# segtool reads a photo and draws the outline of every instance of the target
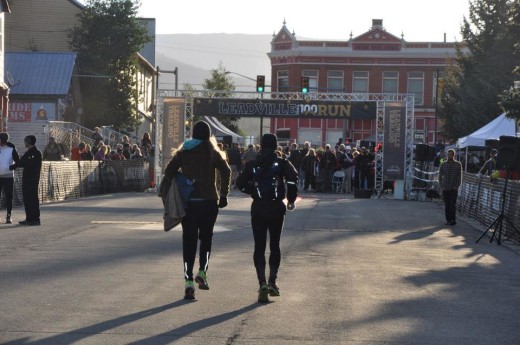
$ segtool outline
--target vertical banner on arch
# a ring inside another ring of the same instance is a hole
[[[385,176],[384,180],[404,180],[405,164],[405,146],[406,124],[406,104],[403,102],[385,102],[384,127],[384,141],[383,146],[384,150],[383,165],[383,175]]]
[[[163,109],[162,145],[162,169],[164,170],[171,159],[172,155],[171,154],[173,149],[178,147],[183,143],[185,136],[185,105],[184,98],[164,98]]]

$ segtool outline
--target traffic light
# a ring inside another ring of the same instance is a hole
[[[301,91],[303,94],[307,94],[309,91],[309,77],[301,77]]]
[[[265,76],[261,75],[257,75],[256,84],[256,88],[257,92],[262,93],[264,92],[265,88]]]

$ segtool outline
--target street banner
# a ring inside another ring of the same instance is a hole
[[[266,117],[274,117],[285,118],[289,117],[312,118],[362,119],[376,119],[376,103],[370,101],[364,102],[307,100],[288,100],[266,99],[252,99],[250,100],[226,98],[194,98],[193,107],[194,114],[198,116],[206,116]]]
[[[405,164],[405,146],[406,124],[406,106],[404,102],[385,102],[384,123],[384,139],[383,148],[384,152],[383,163],[384,180],[404,180]]]
[[[162,144],[162,173],[172,157],[172,152],[174,148],[178,148],[185,140],[185,100],[181,97],[176,98],[164,98],[163,116],[162,139],[157,141]]]

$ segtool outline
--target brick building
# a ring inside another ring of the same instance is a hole
[[[285,22],[278,34],[274,35],[268,55],[271,61],[272,92],[299,92],[302,76],[309,77],[310,95],[314,92],[333,94],[344,93],[367,94],[406,94],[414,94],[415,99],[414,122],[414,142],[432,144],[443,140],[441,124],[436,119],[436,85],[442,85],[442,77],[447,66],[456,54],[456,42],[408,42],[386,31],[382,19],[374,19],[370,30],[347,41],[307,40],[300,40],[286,28]],[[376,119],[318,119],[276,118],[271,120],[271,132],[276,133],[280,139],[300,143],[310,141],[314,145],[335,144],[340,137],[351,141],[368,140],[376,133]]]

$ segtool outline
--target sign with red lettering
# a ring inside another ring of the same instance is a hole
[[[30,122],[39,121],[56,120],[56,103],[34,102],[25,102],[13,101],[9,103],[8,121],[13,122]]]
[[[28,102],[10,102],[8,112],[8,122],[31,122],[32,110],[32,103]]]

